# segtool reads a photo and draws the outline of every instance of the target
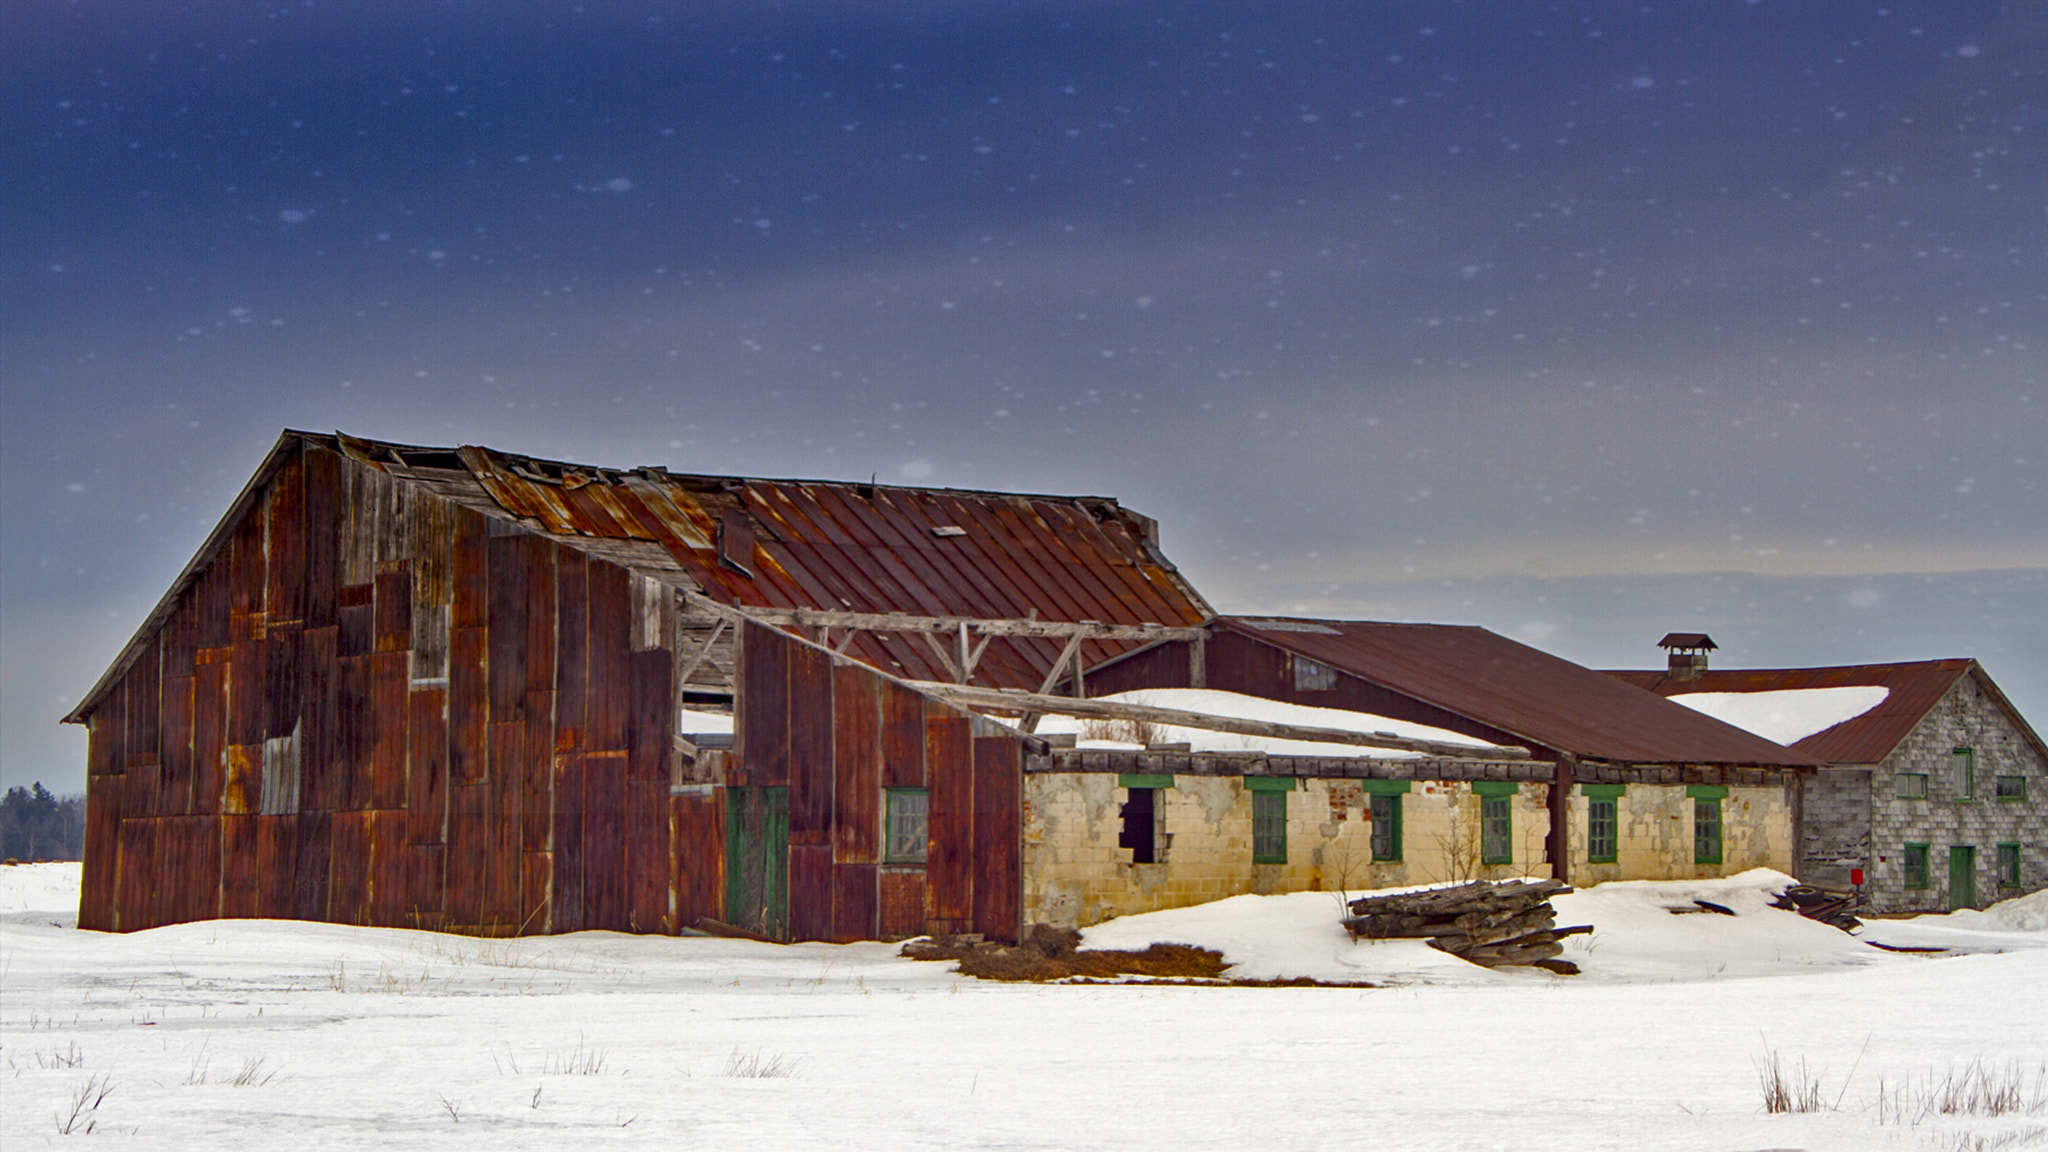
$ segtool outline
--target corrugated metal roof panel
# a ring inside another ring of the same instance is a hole
[[[1473,626],[1270,618],[1224,617],[1215,624],[1315,660],[1362,679],[1551,748],[1583,758],[1621,763],[1780,766],[1816,766],[1815,759],[1662,699],[1609,676]]]

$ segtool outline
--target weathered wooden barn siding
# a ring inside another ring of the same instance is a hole
[[[211,917],[295,918],[500,935],[598,928],[660,933],[714,909],[670,900],[677,868],[717,870],[700,845],[719,843],[699,801],[669,795],[673,659],[651,581],[327,449],[302,442],[285,457],[154,637],[90,718],[88,838],[80,926],[122,931]]]
[[[1015,941],[1021,928],[1021,763],[1023,737],[766,625],[743,625],[735,752],[725,783],[740,787],[787,787],[789,816],[788,927],[790,938],[841,941],[923,933],[979,932],[992,939]],[[883,792],[890,787],[926,788],[930,798],[930,857],[924,865],[888,864],[883,861]],[[685,885],[679,869],[679,898],[715,903],[711,888]]]

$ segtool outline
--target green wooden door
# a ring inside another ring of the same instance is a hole
[[[725,917],[729,923],[779,939],[787,935],[787,871],[789,831],[786,787],[735,787],[726,789],[726,884]]]
[[[1949,909],[1973,908],[1977,905],[1976,888],[1976,849],[1970,846],[1952,846],[1949,855]]]

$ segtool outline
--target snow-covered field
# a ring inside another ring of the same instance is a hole
[[[1884,1121],[1877,1093],[1971,1064],[2033,1072],[2048,1050],[2048,894],[1986,912],[1871,925],[1867,937],[1951,953],[1894,954],[1764,905],[1785,878],[1761,872],[1718,882],[1610,884],[1557,899],[1561,922],[1596,925],[1567,952],[1585,975],[1482,971],[1410,941],[1352,944],[1339,929],[1331,894],[1255,897],[1113,922],[1088,932],[1091,946],[1124,947],[1165,940],[1219,947],[1244,976],[1306,975],[1383,984],[1374,989],[1002,985],[963,979],[879,944],[790,946],[602,934],[506,941],[286,922],[207,922],[117,937],[71,929],[77,865],[0,868],[0,1144],[12,1151],[77,1139],[152,1148],[787,1148],[1924,1149],[2048,1146],[2048,1114]],[[1772,1053],[1819,1076],[1830,1111],[1765,1115],[1757,1065]],[[1697,898],[1726,905],[1738,915],[1671,914]]]

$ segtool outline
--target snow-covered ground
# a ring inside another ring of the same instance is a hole
[[[507,942],[288,922],[206,922],[117,937],[71,929],[77,865],[0,868],[0,1144],[11,1150],[63,1143],[65,1123],[114,1145],[182,1149],[711,1147],[932,1148],[1826,1149],[2048,1147],[2048,1115],[1881,1120],[1877,1091],[1982,1063],[2034,1070],[2048,1053],[2048,895],[1976,913],[1869,925],[1867,937],[1950,953],[1896,954],[1764,905],[1785,878],[1761,871],[1722,881],[1610,884],[1556,899],[1562,922],[1595,924],[1567,953],[1586,973],[1486,972],[1407,941],[1352,944],[1337,927],[1334,895],[1253,896],[1109,923],[1086,933],[1098,948],[1167,940],[1219,947],[1242,974],[1375,981],[1377,989],[1002,985],[963,979],[881,944],[788,946],[591,933]],[[1776,1116],[1762,1112],[1757,1065],[1772,1054],[1819,1077],[1830,1111]],[[71,1111],[85,1085],[108,1088],[96,1110]],[[1736,912],[1672,914],[1698,898]],[[733,1075],[750,1064],[788,1075]]]

